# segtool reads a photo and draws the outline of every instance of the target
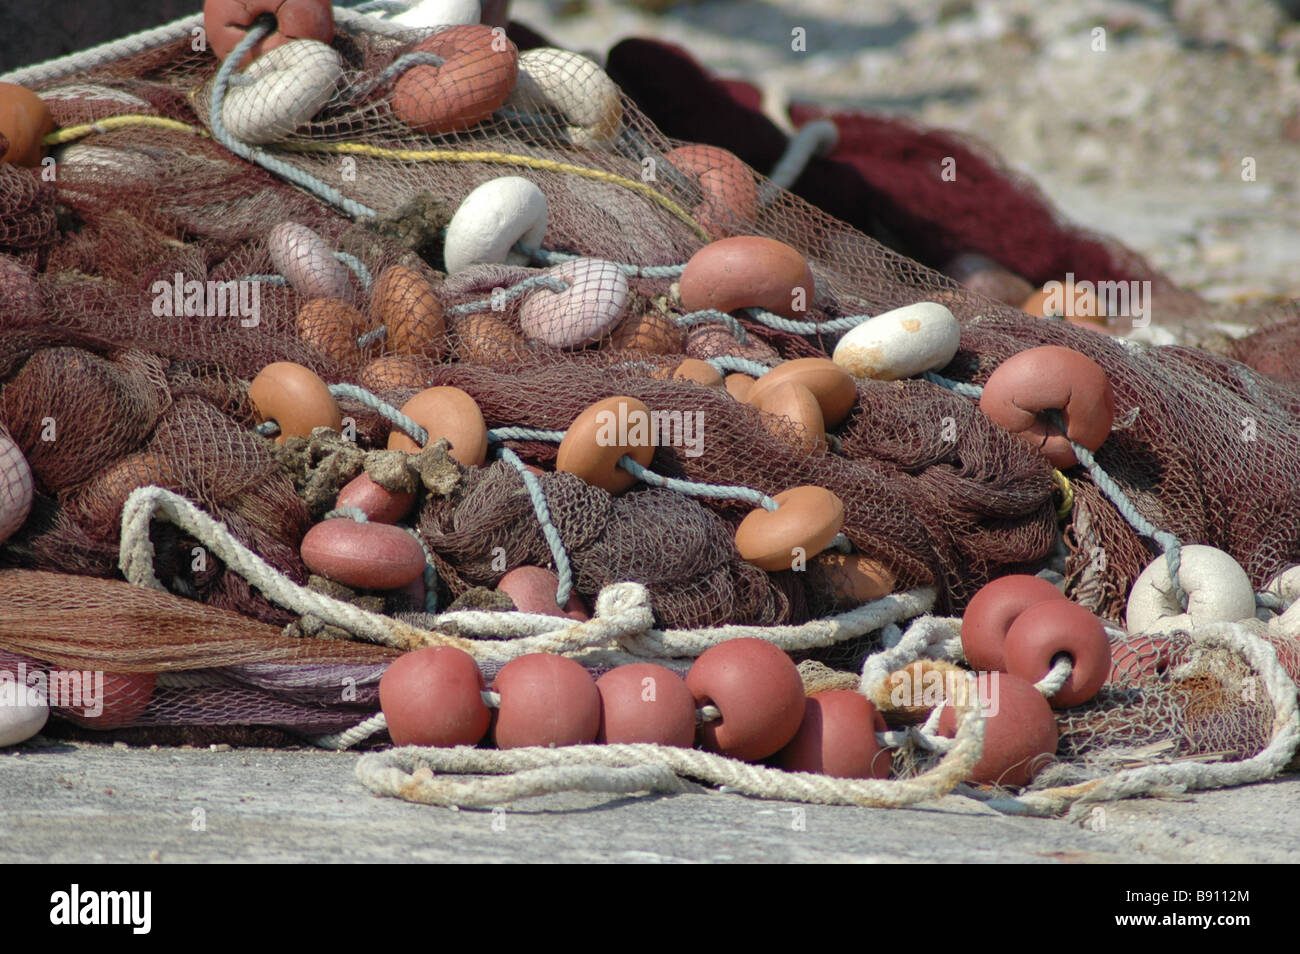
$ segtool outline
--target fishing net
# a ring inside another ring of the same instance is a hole
[[[381,465],[396,409],[425,387],[454,385],[475,399],[489,429],[563,430],[592,402],[619,393],[702,422],[700,453],[660,445],[648,469],[668,479],[775,494],[800,484],[828,488],[845,504],[844,543],[887,568],[915,603],[849,637],[786,641],[796,656],[854,674],[908,616],[956,614],[985,582],[1008,573],[1054,570],[1071,599],[1117,623],[1134,579],[1159,553],[1082,467],[1061,475],[1032,447],[991,423],[968,396],[927,380],[857,381],[857,400],[825,453],[807,453],[799,425],[672,374],[684,357],[775,362],[830,353],[846,319],[924,301],[942,302],[961,323],[961,347],[943,377],[978,386],[1009,356],[1039,344],[1065,345],[1097,361],[1114,385],[1117,425],[1095,458],[1145,520],[1183,541],[1220,547],[1243,565],[1257,591],[1300,560],[1300,394],[1291,350],[1300,322],[1294,303],[1230,313],[1178,288],[1116,242],[1075,229],[983,145],[895,120],[837,113],[838,154],[809,158],[791,192],[764,178],[789,145],[738,87],[717,83],[677,50],[628,40],[612,51],[606,75],[585,59],[552,57],[543,82],[520,67],[493,100],[499,62],[482,43],[519,53],[545,43],[527,32],[465,34],[414,30],[343,18],[330,47],[337,75],[302,121],[284,120],[186,31],[69,73],[28,78],[53,115],[55,174],[0,163],[0,420],[29,462],[37,492],[31,514],[0,555],[0,664],[158,674],[150,703],[122,732],[132,739],[270,741],[343,733],[377,711],[377,681],[388,661],[433,631],[481,640],[485,676],[510,657],[508,636],[552,633],[534,621],[469,633],[453,612],[503,608],[492,588],[515,566],[555,564],[558,540],[577,596],[600,617],[602,593],[619,584],[643,584],[655,631],[699,635],[713,627],[807,634],[845,610],[819,570],[766,572],[740,558],[732,538],[753,501],[644,485],[617,496],[554,469],[556,441],[522,431],[495,442],[539,470],[550,535],[521,469],[505,459],[466,468],[435,448],[420,456],[419,510],[410,521],[429,557],[428,598],[348,589],[308,573],[298,547],[346,482]],[[1111,684],[1093,703],[1062,713],[1059,762],[1042,777],[1058,784],[1201,755],[1246,762],[1270,745],[1276,712],[1270,689],[1242,695],[1256,671],[1227,649],[1210,651],[1181,633],[1157,673]],[[981,252],[1036,284],[1071,270],[1081,279],[1151,281],[1154,311],[1187,337],[1226,319],[1262,330],[1216,347],[1156,346],[1026,313],[974,293],[934,270],[958,252]],[[774,237],[804,255],[817,284],[801,323],[746,313],[686,324],[674,269],[709,242],[732,234]],[[444,272],[449,222],[469,193],[499,176],[522,176],[545,196],[545,234],[507,261]],[[575,256],[613,261],[593,295],[624,296],[623,318],[588,340],[557,348],[523,314],[529,291]],[[337,390],[346,431],[277,441],[259,425],[247,385],[266,365],[287,360],[309,368]],[[471,109],[452,131],[419,132],[409,104],[439,96],[432,56],[458,60]],[[220,525],[220,541],[199,518],[130,520],[144,486],[171,492]],[[286,222],[312,229],[335,254],[288,262],[272,231]],[[1292,678],[1300,676],[1295,638],[1259,622]],[[929,174],[935,156],[956,155],[965,173],[957,189]],[[583,658],[597,672],[636,650],[618,639]],[[372,730],[347,740],[373,746],[385,736]],[[1116,655],[1142,651],[1116,635]],[[292,46],[278,68],[296,70]]]

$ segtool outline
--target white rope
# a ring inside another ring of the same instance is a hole
[[[72,74],[95,68],[109,62],[165,45],[190,35],[192,30],[203,25],[203,14],[196,14],[166,24],[81,51],[0,75],[0,81],[29,86],[39,86]]]
[[[379,712],[348,729],[337,733],[315,737],[310,740],[314,745],[323,748],[337,750],[345,750],[378,733],[387,729],[386,717],[383,712]]]
[[[927,587],[902,593],[891,594],[836,616],[791,626],[759,626],[734,625],[695,629],[660,630],[650,629],[643,634],[624,638],[623,645],[631,651],[645,657],[696,657],[712,646],[731,639],[757,636],[788,652],[792,652],[831,645],[878,630],[889,624],[919,616],[932,607],[936,591]]]
[[[1063,656],[1053,663],[1052,667],[1034,686],[1039,692],[1049,699],[1055,695],[1068,681],[1073,671],[1073,664],[1068,656]]]
[[[953,747],[931,770],[910,779],[845,779],[815,774],[792,772],[743,762],[700,750],[648,744],[615,744],[487,750],[462,746],[454,748],[405,747],[361,756],[355,769],[358,780],[374,793],[419,803],[463,807],[492,807],[523,798],[562,792],[596,792],[626,794],[637,792],[677,793],[685,789],[682,778],[693,778],[751,797],[816,803],[890,807],[910,805],[947,794],[970,773],[982,753],[985,723],[977,707],[962,708]],[[481,776],[468,780],[446,778],[455,775]]]

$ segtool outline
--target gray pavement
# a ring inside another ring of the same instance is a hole
[[[1078,824],[1060,820],[1004,817],[970,798],[951,795],[916,809],[894,810],[796,805],[705,791],[668,797],[549,796],[486,811],[451,811],[372,796],[353,778],[356,753],[259,749],[133,748],[61,742],[46,748],[21,748],[0,753],[0,862],[641,862],[995,862],[999,863],[1220,862],[1270,863],[1300,860],[1300,775],[1246,788],[1200,793],[1180,799],[1136,800],[1110,805]]]

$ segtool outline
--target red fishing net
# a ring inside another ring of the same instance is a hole
[[[1037,450],[993,424],[969,398],[924,380],[858,381],[856,401],[830,449],[801,450],[800,425],[770,418],[725,391],[670,377],[684,356],[775,360],[829,354],[838,335],[741,316],[689,328],[674,276],[644,267],[681,265],[709,241],[737,233],[771,236],[805,257],[817,281],[804,320],[814,324],[934,300],[961,322],[961,347],[944,376],[981,385],[1006,357],[1040,344],[1064,345],[1096,360],[1114,387],[1117,426],[1096,458],[1147,520],[1184,541],[1223,548],[1245,568],[1257,589],[1300,559],[1300,409],[1290,344],[1300,325],[1294,304],[1234,315],[1234,321],[1269,321],[1259,333],[1219,349],[1151,347],[1063,321],[1033,318],[936,272],[958,253],[980,252],[1035,284],[1073,272],[1080,280],[1151,281],[1155,314],[1195,329],[1223,313],[1153,271],[1118,243],[1071,226],[983,145],[892,119],[797,108],[798,124],[820,115],[835,121],[836,153],[813,160],[786,193],[750,169],[771,169],[787,145],[782,132],[677,51],[637,40],[612,51],[604,75],[568,64],[557,82],[567,91],[509,98],[449,132],[415,132],[400,116],[404,82],[385,71],[425,36],[340,31],[333,44],[339,77],[309,121],[265,147],[281,165],[268,172],[208,137],[219,60],[187,38],[37,86],[62,132],[56,176],[0,164],[0,420],[28,458],[37,495],[30,517],[0,551],[0,650],[6,663],[163,673],[135,727],[268,727],[307,735],[339,731],[375,711],[375,683],[391,651],[302,620],[209,552],[201,539],[161,521],[151,528],[156,575],[173,596],[119,579],[122,507],[139,487],[163,486],[196,504],[291,582],[309,582],[298,550],[343,484],[360,474],[394,426],[372,407],[338,398],[350,434],[281,443],[257,431],[247,385],[266,365],[287,360],[310,368],[327,382],[363,385],[394,408],[428,386],[456,386],[476,400],[487,427],[563,430],[592,402],[616,393],[636,397],[658,411],[701,416],[702,450],[663,446],[649,465],[657,474],[768,493],[810,484],[836,493],[852,549],[889,568],[899,591],[933,586],[936,614],[955,613],[992,577],[1055,565],[1068,596],[1112,621],[1136,577],[1158,555],[1081,468],[1068,473],[1072,504],[1062,521],[1062,483]],[[810,573],[765,571],[739,558],[734,530],[753,502],[691,496],[643,485],[617,496],[554,469],[556,443],[527,437],[504,443],[543,471],[540,484],[571,568],[574,592],[590,606],[602,587],[629,580],[647,585],[656,624],[665,628],[798,624],[841,609]],[[524,294],[502,294],[552,270],[510,262],[443,272],[451,216],[475,188],[502,175],[531,181],[546,199],[546,250],[643,267],[630,276],[610,265],[594,294],[595,303],[624,297],[623,317],[586,341],[547,345],[548,332],[522,317]],[[1090,708],[1063,716],[1063,762],[1178,739],[1143,758],[1174,758],[1210,750],[1244,758],[1268,741],[1269,701],[1230,702],[1207,662],[1180,657],[1143,687],[1112,689]],[[509,569],[554,557],[519,471],[503,462],[444,469],[412,520],[437,572],[438,605],[493,587]],[[284,252],[272,231],[283,222],[308,227],[337,255],[325,265]],[[880,643],[876,634],[818,653],[850,670]],[[290,183],[294,170],[366,210],[364,215]],[[314,584],[384,612],[403,605],[381,595]],[[678,151],[688,140],[719,146],[749,165]],[[956,155],[961,187],[937,184],[935,162]],[[429,64],[399,68],[407,84],[426,83]]]

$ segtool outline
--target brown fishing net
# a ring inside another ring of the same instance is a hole
[[[650,270],[627,276],[625,316],[590,343],[551,348],[521,323],[521,296],[501,293],[548,270],[509,262],[442,274],[445,229],[465,196],[491,178],[519,175],[544,193],[548,220],[541,248],[640,267],[681,265],[710,240],[733,234],[770,235],[803,253],[817,281],[804,321],[821,323],[929,300],[947,305],[962,325],[961,349],[943,375],[980,385],[1006,357],[1037,344],[1067,345],[1098,361],[1114,386],[1117,426],[1096,457],[1145,518],[1188,543],[1213,544],[1239,560],[1258,589],[1300,558],[1300,400],[1290,352],[1300,321],[1292,305],[1272,309],[1269,327],[1219,350],[1147,346],[989,301],[776,186],[729,156],[690,160],[634,103],[573,66],[565,96],[535,90],[497,104],[456,132],[418,134],[393,112],[401,81],[387,69],[425,37],[340,31],[333,44],[342,72],[324,106],[290,136],[265,147],[279,165],[274,172],[239,158],[212,138],[209,105],[219,61],[184,39],[38,87],[61,130],[55,182],[35,170],[0,166],[0,418],[30,462],[38,495],[30,517],[1,553],[0,661],[164,674],[135,728],[188,726],[207,740],[215,727],[268,727],[309,735],[340,731],[376,710],[375,681],[395,651],[342,639],[304,638],[298,620],[180,529],[154,522],[155,574],[172,596],[120,581],[121,511],[132,489],[155,484],[191,500],[282,575],[307,583],[298,544],[340,485],[360,473],[365,453],[385,448],[392,424],[373,409],[345,396],[338,402],[359,454],[324,465],[335,445],[275,442],[257,431],[247,383],[271,362],[296,361],[331,383],[361,384],[395,408],[429,385],[455,385],[475,398],[488,426],[564,430],[587,405],[613,394],[632,395],[658,411],[700,416],[702,452],[659,446],[650,469],[665,476],[776,493],[804,483],[832,490],[844,504],[847,543],[894,572],[898,590],[934,587],[936,614],[955,613],[992,577],[1055,566],[1070,596],[1098,614],[1119,621],[1132,581],[1157,554],[1078,467],[1067,474],[1072,505],[1061,520],[1062,483],[1036,450],[992,424],[970,399],[923,380],[858,381],[858,399],[827,453],[802,452],[796,425],[734,400],[723,390],[670,378],[684,356],[765,361],[829,354],[837,336],[742,317],[684,328],[674,275]],[[522,438],[505,444],[535,466],[579,596],[589,605],[608,583],[644,582],[659,627],[799,624],[840,609],[801,572],[767,573],[739,559],[732,535],[753,504],[642,486],[617,497],[553,469],[555,443]],[[1239,760],[1265,744],[1272,711],[1266,695],[1234,695],[1251,673],[1178,644],[1155,682],[1112,685],[1095,703],[1062,715],[1062,773],[1210,753]],[[425,493],[413,521],[436,569],[439,606],[495,584],[509,568],[553,561],[519,470],[493,460]],[[931,260],[980,248],[978,215],[885,170],[954,145],[950,137],[891,151],[865,181],[893,196],[891,227]],[[1035,281],[1091,259],[1091,246],[1051,246],[1032,269],[1012,233],[998,259]],[[285,267],[270,236],[282,222],[311,228],[339,257]],[[985,210],[1005,191],[1047,223],[1057,221],[1043,198],[971,144],[986,170]],[[817,655],[850,672],[880,641],[874,634]],[[373,214],[348,213],[284,178],[293,169]],[[1222,311],[1165,285],[1162,299],[1205,315]],[[853,129],[867,143],[904,130],[888,125]],[[1300,676],[1295,644],[1277,641],[1292,676]],[[210,305],[213,286],[234,282],[220,314]],[[306,290],[310,281],[333,282],[329,294]],[[1148,279],[1139,262],[1119,278]],[[80,124],[136,116],[98,129]]]

